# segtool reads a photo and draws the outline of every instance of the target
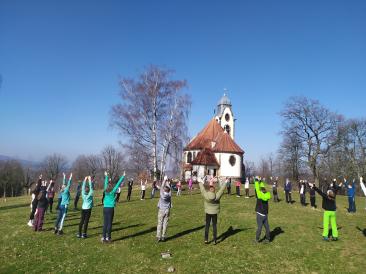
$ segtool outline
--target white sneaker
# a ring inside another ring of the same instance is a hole
[[[26,224],[30,227],[34,226],[33,225],[33,224],[32,220],[28,220],[30,221]]]

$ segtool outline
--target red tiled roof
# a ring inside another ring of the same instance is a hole
[[[205,148],[197,154],[196,158],[193,160],[191,164],[193,165],[218,166],[220,166],[219,165],[215,156],[211,149]]]
[[[225,152],[243,154],[244,152],[235,142],[224,130],[218,123],[215,119],[212,119],[198,135],[194,138],[191,141],[185,148],[184,151],[191,150],[201,150],[205,148],[211,149],[215,152]]]

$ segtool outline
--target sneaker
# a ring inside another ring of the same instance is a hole
[[[267,239],[265,239],[264,242],[264,244],[267,244],[271,242]]]
[[[79,234],[76,234],[77,239],[78,238],[79,238],[83,237]]]
[[[204,241],[205,244],[209,244],[209,241],[207,240]]]
[[[157,237],[157,243],[161,242],[161,238]]]
[[[60,230],[57,232],[57,236],[58,235],[60,236],[64,234],[62,230]]]
[[[88,238],[87,234],[85,233],[84,232],[81,236],[82,239]]]
[[[30,221],[26,224],[30,227],[34,226],[33,225],[32,220],[28,220]]]
[[[106,242],[110,244],[111,242],[112,244],[112,239],[107,237],[106,240]]]
[[[330,239],[327,237],[323,237],[324,242],[325,241],[328,241]]]
[[[338,241],[338,238],[337,237],[333,237],[332,240],[333,241]]]
[[[58,230],[55,226],[54,230],[54,234],[57,234],[58,232]]]
[[[102,244],[103,242],[104,244],[106,240],[103,236],[101,239]]]

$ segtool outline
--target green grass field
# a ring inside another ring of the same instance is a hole
[[[337,197],[338,211],[337,216],[340,238],[339,242],[323,242],[321,237],[322,229],[322,210],[312,210],[309,206],[305,208],[301,207],[298,195],[294,195],[295,204],[289,205],[282,201],[277,204],[271,202],[269,218],[271,230],[280,232],[270,244],[253,244],[256,226],[254,208],[255,198],[246,199],[225,195],[222,199],[218,227],[221,242],[216,246],[203,244],[204,222],[203,200],[197,190],[194,195],[188,195],[185,191],[181,197],[174,197],[168,231],[168,240],[163,243],[155,243],[158,199],[139,201],[137,191],[130,203],[125,202],[125,192],[121,194],[122,201],[116,207],[112,237],[114,241],[111,245],[101,244],[100,239],[102,228],[102,207],[98,206],[93,209],[89,230],[90,238],[84,240],[75,238],[80,212],[70,210],[65,224],[63,237],[54,235],[52,230],[56,214],[47,214],[45,218],[44,232],[36,233],[26,226],[30,209],[29,204],[30,197],[12,198],[0,203],[0,273],[144,273],[166,273],[170,265],[176,269],[176,273],[252,273],[256,272],[267,273],[281,272],[288,273],[364,273],[366,266],[366,219],[365,198],[357,197],[357,213],[353,215],[346,214],[347,200],[342,196]],[[172,258],[163,260],[160,253],[170,250]],[[100,193],[95,199],[95,204],[100,203]],[[321,198],[317,195],[317,205],[321,205]]]

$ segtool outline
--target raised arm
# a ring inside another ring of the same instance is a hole
[[[94,192],[94,191],[92,183],[91,176],[88,176],[89,189],[89,193],[88,196],[92,196]]]
[[[107,189],[108,185],[108,181],[109,177],[108,179],[108,174],[106,170],[104,174],[105,176],[104,187],[104,191]]]
[[[363,177],[360,177],[360,184],[363,192],[366,197],[366,187],[363,181]]]
[[[260,190],[260,185],[258,181],[256,181],[255,184],[255,189],[258,199],[265,201],[267,201],[271,199],[271,195],[270,192],[265,192],[265,193]],[[262,186],[264,186],[264,183],[262,183]]]
[[[199,187],[202,195],[205,197],[206,193],[206,191],[204,187],[204,180],[201,178],[197,178],[197,180],[199,183]]]
[[[67,186],[66,185],[65,191],[69,191],[72,181],[72,173],[70,173],[70,175]]]
[[[85,177],[82,183],[82,196],[85,196],[86,195],[85,190],[86,181],[88,177]]]
[[[67,174],[63,173],[63,179],[62,184],[65,185],[66,185],[66,175]]]
[[[122,183],[124,181],[125,175],[125,171],[123,175],[122,175],[113,189],[112,192],[115,192]]]
[[[216,195],[216,199],[220,199],[221,197],[224,193],[226,187],[224,183],[222,185],[220,182],[220,188]]]

